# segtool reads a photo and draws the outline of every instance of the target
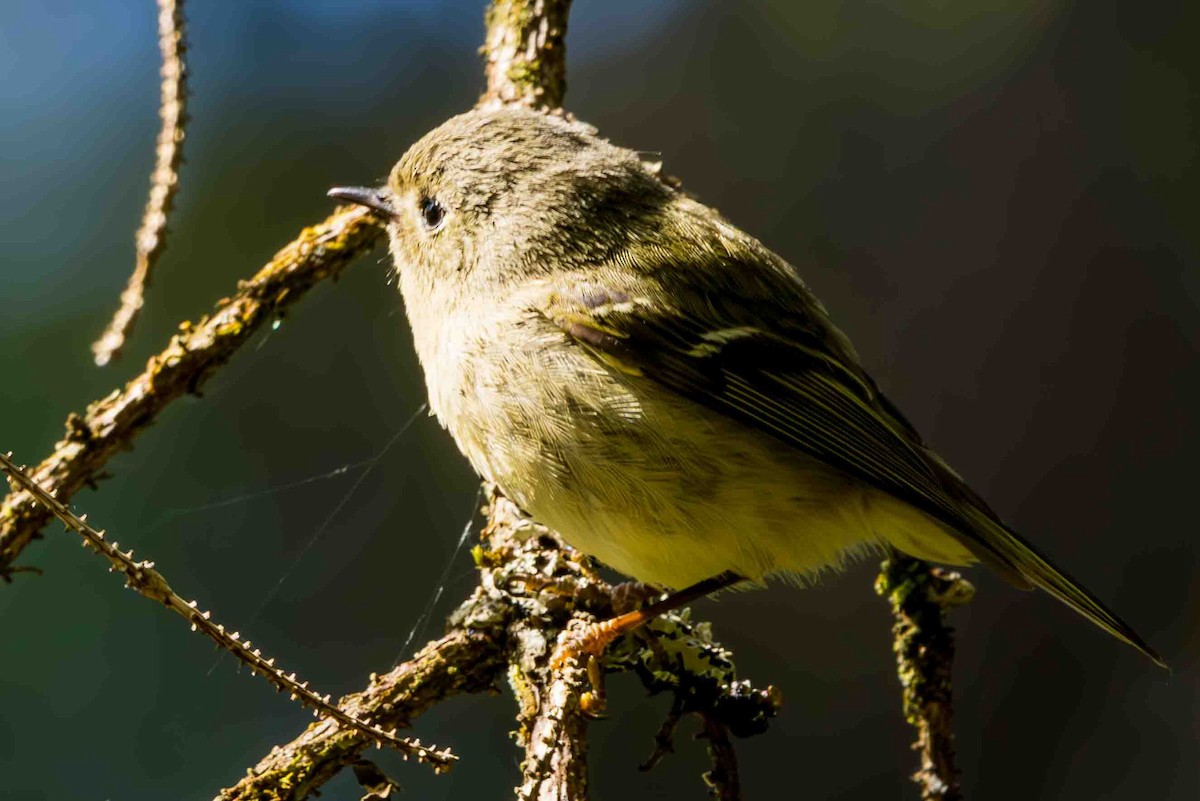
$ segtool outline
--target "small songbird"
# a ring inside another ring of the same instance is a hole
[[[551,114],[507,107],[462,113],[426,135],[401,158],[382,189],[332,189],[329,195],[371,207],[386,221],[399,284],[434,412],[479,474],[581,551],[646,584],[701,593],[774,575],[810,576],[865,551],[888,545],[922,559],[959,566],[981,560],[1019,588],[1038,586],[1161,665],[1162,659],[1125,623],[1015,532],[931,449],[864,371],[852,346],[789,264],[718,214],[660,178],[656,166],[600,137],[592,127]]]

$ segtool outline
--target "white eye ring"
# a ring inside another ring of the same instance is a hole
[[[419,202],[421,217],[425,228],[431,232],[435,232],[441,228],[444,224],[446,215],[446,209],[435,199],[428,197],[424,197]]]

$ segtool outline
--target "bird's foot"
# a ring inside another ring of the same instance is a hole
[[[664,613],[678,608],[696,599],[732,585],[742,580],[741,576],[731,572],[726,572],[700,582],[665,597],[645,607],[620,614],[608,620],[588,625],[573,632],[562,634],[550,661],[550,669],[556,673],[574,662],[582,662],[587,671],[591,690],[581,695],[580,704],[584,713],[595,718],[603,714],[605,701],[603,675],[600,657],[616,639]],[[631,583],[630,592],[638,592],[634,588],[641,586],[643,594],[647,586]],[[614,607],[618,599],[614,596]]]
[[[619,637],[637,628],[656,615],[637,610],[605,621],[590,624],[572,633],[564,632],[550,661],[550,669],[558,673],[573,663],[582,663],[586,669],[590,688],[580,696],[580,707],[582,712],[593,719],[603,717],[606,704],[604,673],[600,660],[607,648]]]
[[[564,632],[550,661],[550,670],[559,671],[565,668],[573,661],[582,661],[583,657],[600,657],[617,638],[641,625],[654,616],[645,614],[640,609],[600,622],[590,624],[572,633]]]

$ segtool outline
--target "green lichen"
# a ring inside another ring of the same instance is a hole
[[[913,777],[922,787],[922,798],[944,801],[961,798],[954,761],[951,671],[954,653],[953,629],[945,623],[944,614],[947,609],[966,603],[973,595],[973,587],[956,573],[933,567],[922,561],[897,554],[884,561],[875,583],[876,592],[888,601],[893,615],[893,648],[897,661],[897,672],[902,688],[902,709],[906,721],[916,729],[918,738],[915,746],[921,756],[921,767]]]

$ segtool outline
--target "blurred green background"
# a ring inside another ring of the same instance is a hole
[[[571,20],[568,107],[622,145],[662,153],[668,172],[795,264],[857,345],[872,373],[938,449],[1008,518],[1117,609],[1169,658],[1175,673],[1160,671],[1042,595],[1017,592],[977,569],[978,600],[957,614],[956,725],[967,796],[974,799],[1194,799],[1200,796],[1200,592],[1196,517],[1200,338],[1194,57],[1197,3],[1070,0],[655,2],[579,0]],[[157,129],[157,51],[151,2],[7,2],[0,51],[0,445],[37,463],[60,435],[65,416],[132,376],[183,319],[194,319],[306,225],[329,212],[326,187],[377,181],[418,135],[473,103],[481,87],[482,2],[195,3],[189,8],[192,100],[181,192],[167,250],[126,358],[105,370],[92,367],[88,345],[110,315],[128,272]],[[448,585],[424,639],[474,581],[469,556],[450,557],[475,496],[475,479],[437,423],[421,416],[334,515],[352,485],[424,399],[402,308],[381,251],[314,292],[275,332],[261,334],[195,398],[175,404],[75,507],[159,565],[178,587],[328,693],[349,692],[392,663],[450,561]],[[121,584],[55,525],[23,560],[46,571],[0,588],[0,767],[4,799],[208,799],[310,718]],[[749,678],[784,689],[786,710],[766,735],[739,743],[747,798],[915,798],[884,604],[870,592],[875,564],[863,564],[809,592],[779,586],[700,605]],[[449,702],[417,722],[417,735],[455,748],[465,760],[448,778],[381,756],[413,798],[506,798],[518,778],[508,695]],[[595,797],[702,798],[703,748],[681,733],[677,753],[648,775],[636,770],[669,703],[618,680],[610,720],[592,726]],[[325,788],[325,799],[357,799],[362,792],[345,776]]]

